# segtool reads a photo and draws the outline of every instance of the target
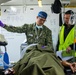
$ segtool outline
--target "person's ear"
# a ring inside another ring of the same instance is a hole
[[[36,18],[38,19],[38,15]]]

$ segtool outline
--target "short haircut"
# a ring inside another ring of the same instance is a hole
[[[69,10],[64,13],[66,14],[73,14],[75,13],[71,10]]]

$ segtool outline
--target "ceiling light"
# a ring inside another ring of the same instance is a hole
[[[42,0],[38,0],[38,3],[39,7],[42,7]]]

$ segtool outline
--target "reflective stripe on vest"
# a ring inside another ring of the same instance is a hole
[[[74,43],[74,27],[73,27],[67,36],[64,42],[64,31],[65,27],[64,24],[61,28],[61,29],[59,37],[60,41],[59,50],[66,50],[67,47],[73,43]]]

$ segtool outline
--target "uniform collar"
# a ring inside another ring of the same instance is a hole
[[[36,26],[39,30],[41,28],[42,30],[43,26],[42,25],[40,26],[39,27],[36,23]]]

